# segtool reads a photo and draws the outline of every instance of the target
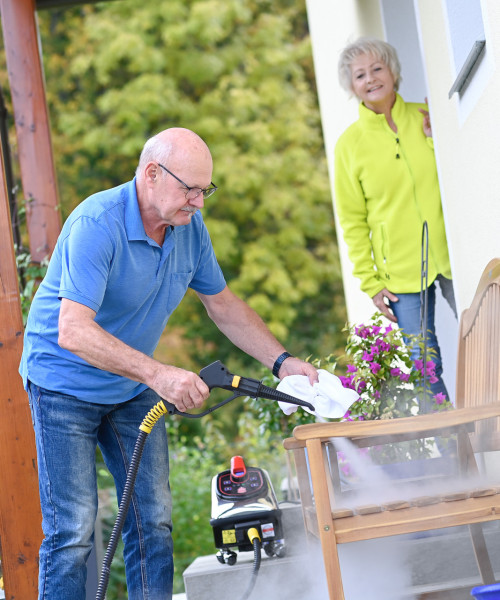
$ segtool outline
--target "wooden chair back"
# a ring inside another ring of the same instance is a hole
[[[462,313],[460,321],[457,363],[456,392],[456,408],[475,407],[500,401],[500,258],[495,258],[488,263],[478,284],[471,306]],[[479,423],[475,432],[471,437],[471,442],[475,451],[488,450],[500,450],[500,419]]]
[[[473,449],[490,449],[494,444],[486,443],[486,439],[496,439],[500,417],[500,259],[489,263],[482,276],[471,306],[461,317],[458,357],[457,392],[457,409],[449,411],[406,418],[379,421],[318,423],[296,427],[292,437],[284,441],[284,446],[294,456],[306,530],[311,538],[319,538],[322,550],[330,600],[345,600],[338,551],[338,544],[456,526],[468,525],[482,582],[488,584],[495,580],[482,529],[482,523],[500,519],[500,482],[433,496],[402,497],[390,502],[359,506],[346,506],[339,473],[338,452],[332,440],[345,437],[360,448],[372,446],[386,442],[455,435],[459,459],[459,472],[465,475],[479,474]]]

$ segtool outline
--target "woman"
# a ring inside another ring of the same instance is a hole
[[[361,38],[343,49],[339,62],[339,77],[342,87],[359,98],[359,120],[352,124],[338,140],[335,151],[335,187],[336,207],[356,277],[361,279],[361,289],[372,297],[374,304],[389,320],[397,323],[405,333],[418,335],[420,331],[420,305],[422,238],[423,223],[427,221],[429,238],[428,277],[428,346],[436,367],[430,386],[432,394],[448,394],[442,379],[442,362],[434,326],[435,282],[439,281],[443,294],[456,314],[446,237],[429,116],[426,104],[406,103],[397,92],[400,81],[400,65],[395,49],[388,43],[373,38]]]

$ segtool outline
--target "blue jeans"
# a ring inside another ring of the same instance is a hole
[[[428,288],[427,336],[428,360],[432,360],[436,366],[435,371],[438,381],[432,384],[428,384],[432,396],[442,392],[450,400],[446,387],[442,378],[443,369],[441,353],[435,331],[435,304],[436,280],[440,283],[441,292],[454,312],[455,316],[457,316],[452,280],[439,276]],[[417,335],[421,334],[420,311],[421,304],[420,293],[409,293],[407,294],[396,294],[400,301],[388,303],[398,321],[398,325],[401,329],[406,343],[410,341],[404,334]],[[412,354],[413,361],[420,357],[420,351],[418,347],[413,347]],[[432,404],[427,401],[420,407],[422,411],[428,412]]]
[[[39,571],[39,600],[85,600],[86,562],[92,547],[98,504],[95,452],[98,444],[108,468],[114,478],[119,500],[123,491],[127,470],[139,432],[139,424],[160,398],[149,388],[130,401],[114,405],[104,405],[85,402],[74,397],[46,390],[30,382],[28,392],[35,430],[44,538],[40,548]],[[124,556],[129,600],[170,600],[172,593],[173,569],[171,526],[171,498],[168,480],[169,468],[166,430],[162,421],[155,425],[146,439],[130,506],[123,530]]]

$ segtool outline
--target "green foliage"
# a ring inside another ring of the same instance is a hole
[[[289,416],[285,415],[279,406],[278,402],[261,399],[252,399],[248,398],[246,401],[255,426],[261,439],[265,439],[268,447],[277,450],[281,447],[283,439],[292,435],[294,427],[300,425],[315,422],[317,418],[300,408]],[[275,387],[279,380],[273,376],[263,372],[262,382],[269,387]]]
[[[27,317],[32,300],[39,283],[46,273],[48,264],[48,259],[44,259],[41,263],[32,263],[31,256],[27,251],[16,251],[16,262],[17,266],[19,283],[21,304],[23,320],[23,324],[26,324]]]
[[[132,178],[144,141],[166,127],[179,126],[195,129],[209,144],[214,158],[214,181],[220,189],[203,210],[217,256],[231,288],[254,307],[293,354],[323,356],[344,347],[343,325],[346,320],[327,169],[304,0],[170,0],[168,4],[128,0],[45,10],[38,13],[55,161],[63,218],[88,195]],[[210,477],[227,468],[231,455],[240,454],[249,462],[267,469],[277,484],[287,471],[282,442],[294,426],[313,418],[302,410],[285,418],[275,402],[239,400],[199,424],[173,419],[168,424],[171,445],[171,483],[174,500],[175,590],[182,591],[182,571],[197,555],[215,553],[209,521]],[[181,366],[196,370],[219,358],[233,371],[248,376],[259,372],[260,365],[239,351],[212,324],[194,293],[189,293],[170,321],[169,330],[181,331],[184,340]],[[108,473],[99,466],[100,495],[106,496],[109,508],[105,516],[105,541],[116,517],[116,501]],[[126,597],[120,547],[114,559],[108,594],[110,600]],[[159,350],[168,352],[168,342]]]
[[[171,472],[170,481],[172,493],[174,527],[173,531],[175,567],[174,574],[174,593],[178,593],[183,591],[182,573],[194,559],[200,556],[214,554],[214,562],[216,549],[214,545],[212,530],[209,523],[211,511],[211,479],[220,471],[225,470],[228,466],[218,462],[213,452],[198,438],[193,446],[193,440],[184,440],[184,444],[177,444],[170,448],[170,458]]]
[[[127,0],[40,12],[40,26],[57,172],[64,216],[89,194],[132,178],[144,139],[169,126],[184,126],[194,129],[208,142],[214,157],[214,181],[221,187],[203,211],[220,262],[231,288],[257,310],[272,330],[295,355],[324,354],[343,345],[342,325],[345,321],[340,269],[304,2],[249,0],[172,0],[167,4]],[[186,298],[171,319],[171,325],[184,327],[186,338],[215,342],[196,350],[195,362],[199,368],[217,357],[227,363],[235,354],[235,349],[209,321],[196,298]],[[237,351],[234,364],[255,370],[255,362]]]

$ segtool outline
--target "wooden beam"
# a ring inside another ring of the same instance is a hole
[[[43,72],[39,48],[38,31],[35,18],[35,0],[0,0],[0,5],[3,36],[18,144],[22,186],[26,205],[27,224],[30,241],[30,250],[33,261],[39,262],[53,251],[61,227],[61,220],[51,142],[48,110],[46,105]]]
[[[0,465],[1,481],[0,504],[0,538],[2,565],[6,595],[9,600],[37,600],[38,561],[38,553],[42,537],[35,444],[27,395],[17,371],[22,351],[23,337],[23,325],[18,286],[16,265],[3,157],[1,153],[0,174],[0,396]]]

